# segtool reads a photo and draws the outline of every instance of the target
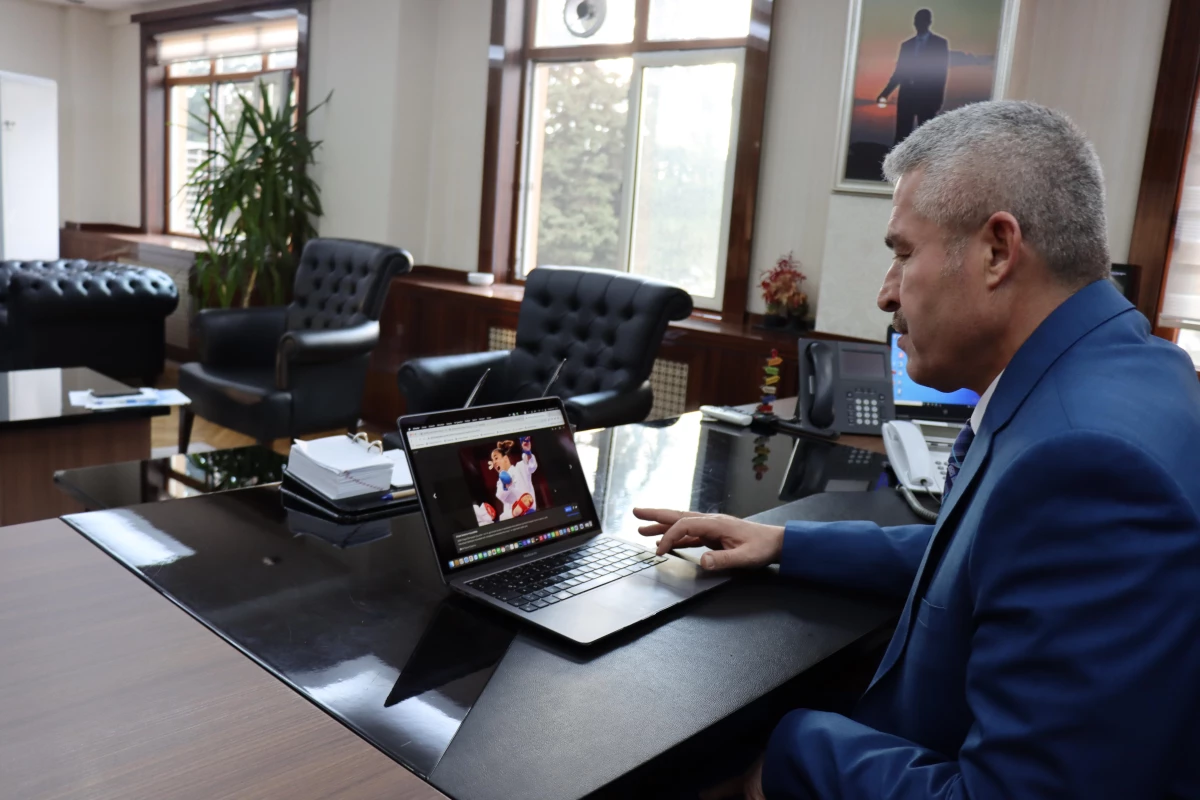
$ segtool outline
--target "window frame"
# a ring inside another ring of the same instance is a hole
[[[629,88],[629,111],[626,123],[626,149],[619,219],[618,252],[625,271],[632,274],[632,251],[636,235],[635,215],[638,199],[638,170],[642,155],[642,139],[640,135],[644,97],[643,87],[644,69],[732,64],[736,69],[730,135],[722,194],[721,227],[717,253],[726,255],[717,259],[714,296],[693,295],[695,307],[719,313],[723,299],[729,247],[729,235],[735,182],[741,100],[745,71],[745,57],[743,48],[726,48],[715,50],[690,48],[681,50],[658,50],[638,52],[627,58],[633,60]],[[529,219],[534,191],[527,179],[537,136],[529,135],[524,138],[519,164],[521,177],[519,181],[514,243],[513,282],[523,283],[528,273],[526,261]],[[537,65],[559,63],[575,63],[593,59],[572,59],[568,61],[531,59],[525,72],[524,97],[530,97],[534,89]],[[530,101],[522,111],[524,131],[533,131],[535,104]]]
[[[141,216],[139,228],[142,233],[185,236],[189,234],[168,234],[169,176],[167,172],[167,130],[169,101],[166,66],[157,62],[156,36],[167,33],[245,23],[246,15],[266,11],[292,10],[296,13],[298,33],[296,65],[292,69],[293,81],[298,81],[296,105],[297,109],[307,109],[307,89],[309,70],[309,33],[311,17],[311,0],[213,0],[205,3],[133,14],[130,21],[139,25],[141,122]],[[301,114],[298,125],[304,129],[307,118]],[[213,81],[214,75],[201,76],[205,82]]]
[[[737,133],[730,168],[734,177],[725,187],[729,200],[723,223],[724,273],[718,283],[719,307],[700,311],[700,315],[738,321],[746,320],[752,240],[764,120],[774,0],[753,0],[747,37],[687,40],[648,40],[647,33],[650,0],[636,0],[634,37],[630,43],[535,48],[536,0],[493,0],[489,61],[488,108],[485,129],[484,179],[479,242],[479,271],[492,273],[499,282],[524,284],[518,276],[524,202],[525,137],[529,127],[527,99],[533,62],[570,61],[632,57],[638,54],[665,53],[678,57],[685,51],[741,51],[740,90],[733,122]]]
[[[163,231],[166,235],[200,238],[198,233],[172,229],[171,205],[173,198],[171,164],[171,134],[174,123],[171,118],[171,90],[180,86],[208,86],[210,90],[210,101],[215,102],[220,84],[252,83],[266,75],[285,72],[289,75],[288,81],[291,92],[298,92],[298,76],[296,67],[273,69],[267,68],[270,52],[291,52],[285,51],[260,52],[261,64],[259,71],[221,73],[217,71],[217,56],[209,59],[209,73],[204,75],[171,77],[168,64],[163,82],[166,108],[165,115],[163,154],[164,159],[163,172],[166,183],[164,191]],[[208,123],[208,146],[210,150],[214,145],[213,120],[210,112]],[[205,59],[190,59],[187,64]]]

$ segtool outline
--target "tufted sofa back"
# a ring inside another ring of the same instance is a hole
[[[0,261],[0,304],[10,315],[28,319],[69,318],[82,314],[102,313],[114,317],[129,314],[169,315],[178,304],[178,291],[169,276],[158,270],[109,262],[92,262],[80,260],[58,260],[54,261]]]
[[[287,311],[287,330],[324,329],[341,329],[379,318],[392,277],[411,269],[412,256],[401,249],[377,244],[343,239],[317,238],[306,242],[294,280],[294,298]]]
[[[512,400],[538,396],[562,359],[568,359],[552,392],[564,398],[606,390],[628,391],[642,384],[649,376],[668,321],[685,319],[692,311],[692,300],[686,291],[672,284],[609,270],[543,266],[532,271],[527,278],[519,319],[515,346],[508,364],[508,379]]]

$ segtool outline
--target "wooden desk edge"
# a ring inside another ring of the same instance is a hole
[[[403,800],[430,800],[444,796],[254,663],[58,519],[0,528],[0,639],[6,643],[6,669],[0,677],[0,703],[7,711],[0,725],[0,763],[6,764],[5,789],[21,796],[68,798],[237,797],[360,798],[394,797]]]

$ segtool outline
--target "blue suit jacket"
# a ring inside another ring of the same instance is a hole
[[[762,774],[767,798],[969,798],[973,800],[1054,798],[1119,799],[1200,797],[1200,391],[1193,365],[1180,349],[1151,336],[1147,322],[1105,281],[1078,291],[1037,329],[1004,371],[949,497],[945,498],[937,524],[882,528],[868,523],[791,523],[785,535],[782,571],[802,578],[908,598],[880,667],[852,718],[802,709],[786,716],[771,737]]]

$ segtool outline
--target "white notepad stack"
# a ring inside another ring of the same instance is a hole
[[[334,500],[374,493],[384,494],[390,490],[395,465],[394,461],[364,443],[343,435],[308,441],[294,441],[289,456],[287,470],[291,475],[322,495]]]

